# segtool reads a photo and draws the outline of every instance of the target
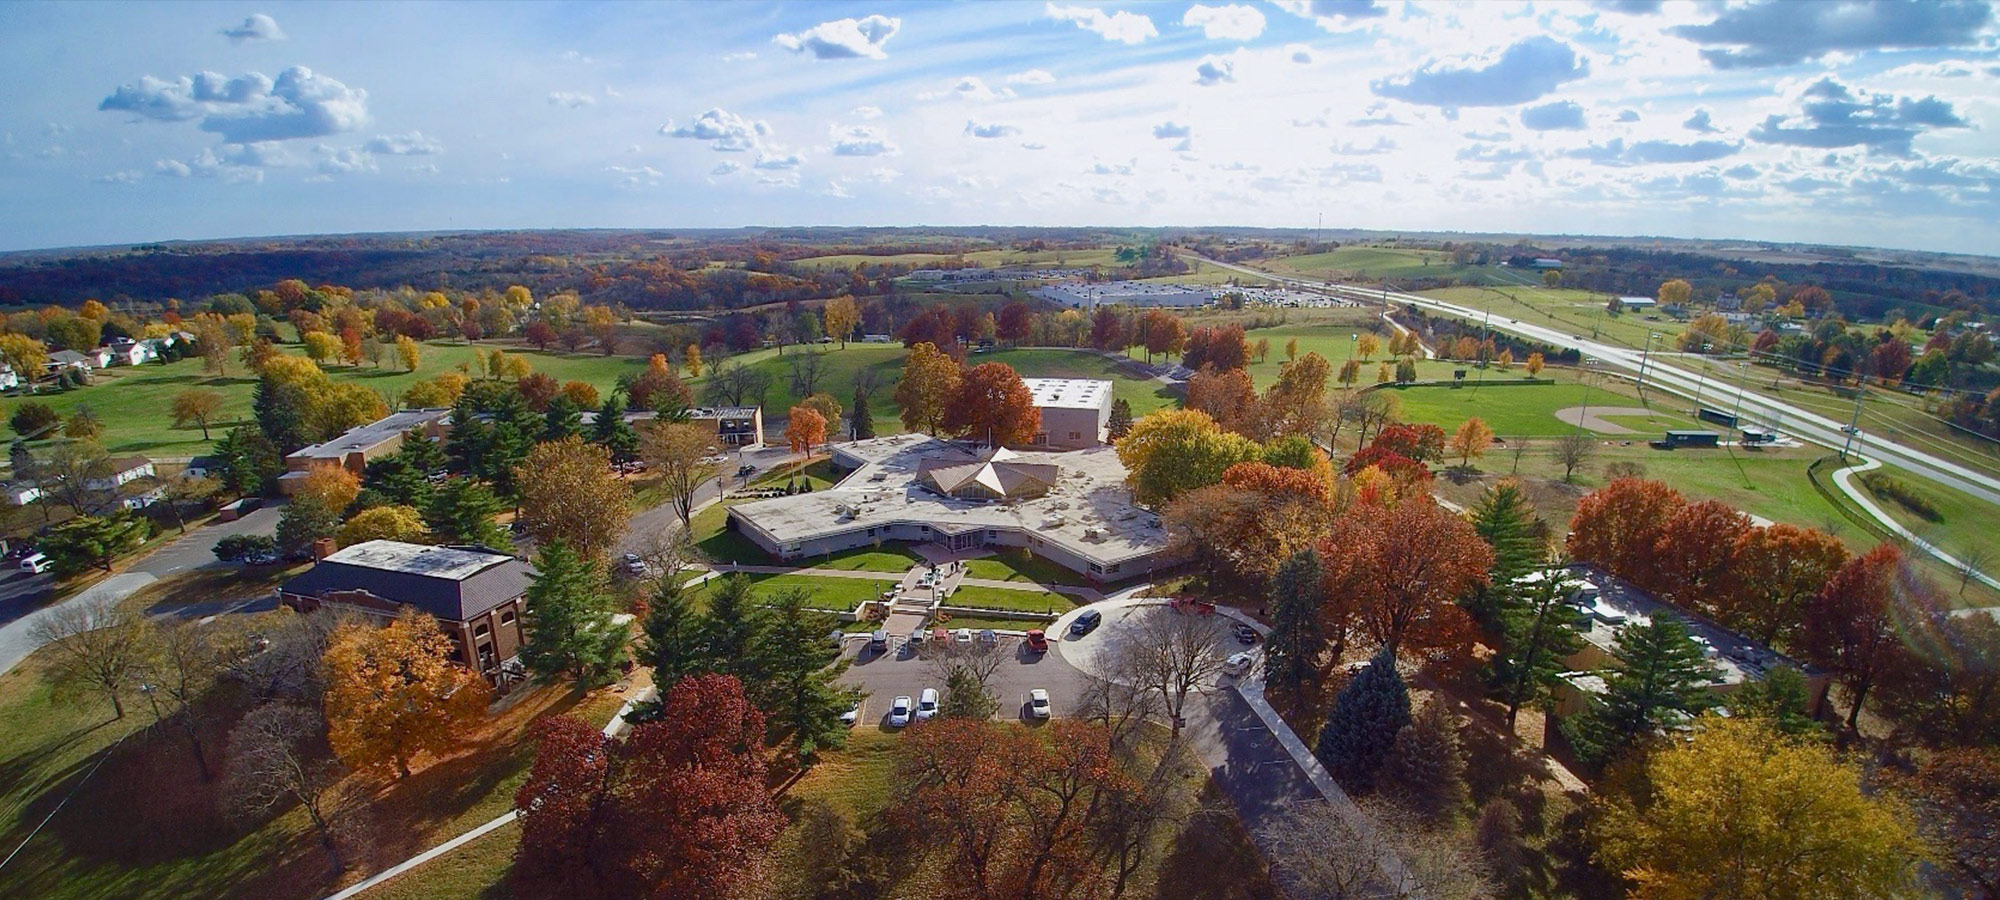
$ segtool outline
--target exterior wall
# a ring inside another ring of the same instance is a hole
[[[1101,446],[1108,427],[1109,406],[1098,409],[1054,408],[1041,408],[1041,428],[1036,445],[1065,450],[1082,449]]]
[[[491,684],[500,685],[499,665],[516,657],[524,639],[522,617],[525,599],[515,598],[474,619],[467,621],[436,619],[442,631],[453,640],[452,661],[481,673]],[[280,592],[280,603],[300,612],[310,612],[323,606],[354,610],[385,620],[394,619],[404,606],[364,591],[329,592],[321,597]],[[491,665],[481,665],[481,648],[491,648]]]
[[[754,407],[748,420],[738,417],[703,417],[690,420],[712,426],[716,432],[718,442],[726,446],[741,446],[760,445],[765,442],[765,437],[761,407]]]
[[[949,543],[952,536],[920,523],[896,523],[858,526],[849,531],[784,545],[732,514],[729,519],[731,526],[762,548],[775,559],[785,561],[808,561],[815,557],[846,550],[871,547],[888,541]],[[1025,547],[1035,554],[1098,582],[1115,581],[1160,570],[1174,563],[1165,550],[1133,559],[1107,564],[1098,564],[1055,543],[1018,529],[987,527],[975,547]]]

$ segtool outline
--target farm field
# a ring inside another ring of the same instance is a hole
[[[18,405],[30,399],[45,403],[65,416],[86,405],[107,425],[103,442],[110,453],[142,453],[157,457],[189,457],[207,452],[214,440],[203,440],[199,427],[174,428],[170,410],[174,394],[193,387],[211,388],[224,394],[222,414],[210,426],[211,439],[218,439],[236,422],[249,420],[255,379],[233,360],[228,376],[205,375],[200,358],[190,358],[171,363],[112,368],[94,373],[95,381],[88,387],[30,397],[11,396],[0,402],[0,416],[10,415]],[[416,372],[369,365],[324,367],[334,382],[356,381],[385,396],[393,407],[395,398],[414,383],[468,365],[474,351],[499,347],[527,359],[535,370],[564,381],[586,381],[608,395],[620,374],[641,371],[644,363],[630,357],[543,352],[500,344],[460,344],[432,342],[424,344]],[[282,351],[299,356],[299,347],[285,344]]]
[[[1102,266],[1118,266],[1115,247],[1081,249],[1030,251],[997,248],[971,251],[961,254],[925,253],[921,252],[887,255],[841,254],[801,258],[795,264],[812,267],[850,269],[859,264],[883,264],[906,265],[921,268],[954,258],[963,258],[966,262],[985,268],[1005,266],[1028,266],[1056,268]]]
[[[1471,281],[1490,281],[1497,267],[1459,266],[1451,262],[1450,254],[1442,251],[1364,246],[1346,246],[1326,253],[1285,256],[1258,261],[1258,265],[1280,273],[1299,277],[1333,279],[1357,277],[1396,279],[1411,278],[1456,278]]]

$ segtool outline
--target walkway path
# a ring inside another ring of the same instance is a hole
[[[1603,418],[1607,416],[1644,417],[1655,415],[1654,411],[1644,408],[1609,406],[1577,406],[1557,410],[1552,414],[1565,424],[1583,427],[1602,435],[1615,435],[1638,434],[1638,430],[1621,425]]]
[[[1882,464],[1878,460],[1868,459],[1858,464],[1835,470],[1833,476],[1836,485],[1872,517],[1898,536],[1930,554],[1956,571],[1964,571],[1965,563],[1905,527],[1882,510],[1865,490],[1855,487],[1851,482],[1852,475],[1880,468]],[[2000,589],[2000,580],[1986,573],[1975,571],[1971,577],[1993,588]]]

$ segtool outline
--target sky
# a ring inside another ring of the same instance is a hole
[[[1098,4],[1069,0],[930,3],[0,3],[0,78],[16,86],[0,114],[0,250],[265,235],[466,229],[790,225],[1274,226],[1751,239],[2000,254],[2000,17],[1984,0],[1472,2],[1376,0]]]

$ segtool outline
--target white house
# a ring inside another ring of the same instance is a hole
[[[164,498],[166,493],[166,485],[161,484],[142,486],[141,489],[119,495],[115,501],[118,508],[133,511],[141,510]]]
[[[4,365],[0,365],[0,390],[12,389],[20,385],[20,380],[18,376],[11,368]]]
[[[112,355],[108,349],[99,348],[87,353],[70,350],[61,350],[50,353],[44,366],[50,374],[58,373],[66,369],[80,369],[85,370],[108,367]]]
[[[147,458],[134,456],[110,460],[110,473],[103,477],[89,479],[86,483],[86,488],[95,491],[110,491],[141,478],[155,477],[155,464]]]
[[[44,492],[39,486],[24,482],[12,482],[0,486],[0,497],[4,497],[12,505],[25,506],[38,500],[44,496]]]
[[[129,338],[118,338],[102,348],[111,354],[111,363],[115,365],[138,365],[158,359],[165,343],[159,339],[133,340]]]

